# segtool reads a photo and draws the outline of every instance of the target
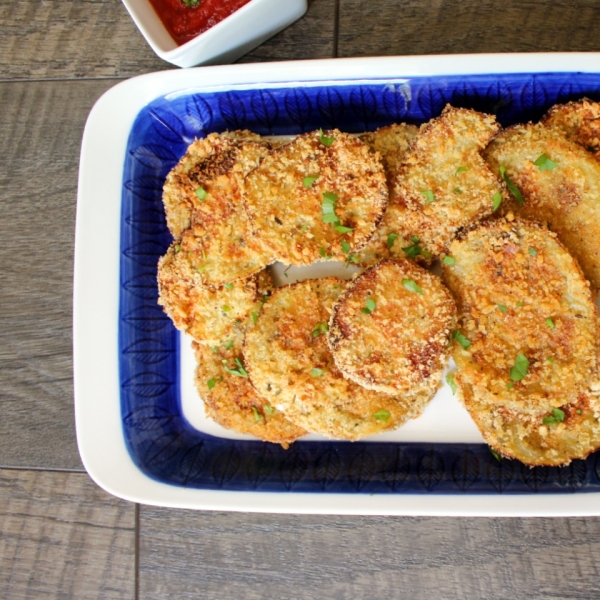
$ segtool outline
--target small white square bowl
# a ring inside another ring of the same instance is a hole
[[[180,67],[190,67],[202,64],[222,64],[232,62],[277,33],[302,16],[307,11],[307,0],[252,0],[225,19],[181,46],[173,40],[148,0],[122,0],[130,15],[150,46],[161,59]]]

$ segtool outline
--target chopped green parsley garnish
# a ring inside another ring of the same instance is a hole
[[[234,342],[232,341],[234,340],[230,340],[225,343],[225,347],[228,351],[232,346]]]
[[[258,313],[254,311],[251,312],[251,317],[254,325],[256,325],[259,317]]]
[[[555,324],[551,317],[544,320],[546,324],[546,325],[552,329],[556,328],[555,327]]]
[[[372,314],[376,308],[376,304],[372,298],[367,298],[366,302],[366,306],[361,309],[362,312],[366,314]]]
[[[448,373],[446,376],[446,381],[450,387],[453,395],[456,394],[458,388],[456,383],[455,381],[455,377],[454,373]]]
[[[324,334],[328,332],[328,327],[327,323],[323,322],[317,324],[312,332],[312,336],[314,337],[318,337],[319,335]]]
[[[199,6],[199,0],[182,0],[183,4],[188,8],[191,8]]]
[[[380,410],[372,415],[376,420],[381,421],[386,421],[389,419],[390,415],[389,411],[385,410]]]
[[[502,202],[502,196],[500,192],[496,192],[492,198],[493,209],[494,213],[500,206]]]
[[[535,248],[531,247],[529,247],[528,252],[530,256],[536,256],[537,254],[537,250]]]
[[[180,252],[181,248],[181,246],[180,245],[176,245],[174,249],[175,253],[176,253]]]
[[[516,305],[517,307],[521,307],[524,306],[524,302],[522,301],[518,302]]]
[[[201,273],[206,269],[207,265],[204,265],[200,267],[196,267],[198,268],[196,269],[198,273]]]
[[[328,147],[331,146],[335,139],[334,137],[329,137],[325,136],[322,129],[320,129],[319,132],[319,138],[322,144]]]
[[[216,383],[217,383],[215,378],[212,378],[207,381],[207,386],[209,390],[211,390],[215,387]]]
[[[251,408],[254,415],[254,419],[257,423],[258,422],[261,420],[261,416],[256,407],[252,406]]]
[[[338,199],[337,195],[331,192],[323,192],[322,211],[322,218],[323,222],[328,223],[339,223],[340,221],[335,212],[335,205]]]
[[[304,177],[302,182],[304,188],[311,188],[314,183],[318,178],[318,176],[307,176],[309,177]]]
[[[398,235],[394,233],[392,233],[388,235],[387,240],[387,245],[388,249],[391,249],[393,246],[395,241],[398,237]]]
[[[417,236],[413,236],[412,235],[411,240],[414,243],[418,243],[420,240],[421,239]]]
[[[248,374],[244,367],[239,358],[235,358],[234,361],[237,368],[231,368],[227,366],[227,361],[225,360],[222,361],[224,366],[225,371],[233,375],[248,378]]]
[[[576,409],[576,413],[580,415],[581,413],[582,415],[582,413],[581,409]]]
[[[311,371],[311,376],[315,377],[322,376],[325,372],[324,370],[316,368],[312,368]]]
[[[223,305],[222,307],[222,311],[225,312],[229,312],[231,311],[231,307],[227,305]]]
[[[539,167],[540,171],[547,171],[555,169],[558,165],[554,162],[543,152],[534,162],[534,164]]]
[[[319,255],[324,258],[329,259],[333,256],[330,254],[328,255],[325,248],[321,247],[319,249]]]
[[[524,199],[520,191],[514,183],[509,177],[506,172],[506,169],[503,165],[499,167],[501,177],[506,184],[509,190],[519,203],[520,204],[524,204]]]
[[[459,344],[462,348],[466,350],[471,346],[471,342],[459,331],[461,330],[455,330],[453,333],[453,337]]]
[[[554,408],[551,415],[548,415],[543,418],[543,425],[555,425],[560,422],[563,422],[565,418],[565,412],[558,408]]]
[[[270,414],[272,414],[276,411],[275,410],[272,406],[267,404],[268,405],[264,405],[263,409]]]
[[[410,279],[402,279],[402,285],[409,291],[422,295],[423,293],[422,289],[420,287],[414,280]]]
[[[226,289],[230,290],[233,289],[233,283],[228,283],[224,284]]]
[[[343,253],[348,254],[350,251],[350,247],[349,243],[345,240],[344,239],[341,243],[341,248]]]
[[[214,353],[218,353],[218,347],[216,346],[212,346],[214,347],[211,347],[212,352]]]
[[[462,190],[459,188],[457,187],[453,189],[454,192],[458,194],[462,194]]]
[[[452,266],[455,265],[455,258],[447,255],[443,257],[442,261],[444,265]]]
[[[548,357],[547,359],[546,357],[546,361],[552,364],[554,364],[555,361],[554,360],[552,357]]]
[[[207,195],[207,191],[202,187],[198,187],[195,191],[196,196],[197,196],[200,201],[204,201]]]
[[[353,231],[353,228],[348,227],[336,224],[335,227],[336,230],[340,233],[348,233]]]
[[[406,247],[402,248],[403,252],[405,253],[408,258],[414,258],[419,255],[422,254],[422,248],[420,244],[415,243],[411,245]]]
[[[492,455],[498,462],[502,461],[502,456],[495,450],[492,447],[488,446],[489,450]]]
[[[497,305],[498,309],[502,312],[505,313],[509,310],[508,309],[505,305],[498,304],[500,305]]]
[[[421,192],[425,197],[425,202],[428,203],[435,201],[435,196],[432,190],[422,190]]]
[[[514,366],[510,370],[509,376],[511,380],[516,381],[520,381],[526,377],[530,364],[528,360],[524,354],[518,353],[515,362]]]
[[[455,176],[458,176],[460,173],[465,172],[469,170],[468,167],[462,166],[461,166],[457,168],[455,172]]]

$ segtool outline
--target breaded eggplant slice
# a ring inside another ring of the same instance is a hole
[[[561,131],[539,124],[529,124],[513,126],[499,134],[486,149],[484,155],[494,172],[499,173],[501,166],[505,171],[505,175],[520,192],[522,202],[513,201],[513,209],[524,218],[547,223],[579,263],[584,273],[596,290],[600,288],[600,188],[600,162],[579,145],[566,139]]]
[[[477,402],[470,387],[461,382],[459,387],[465,406],[482,434],[486,443],[501,455],[517,459],[530,466],[565,466],[575,459],[583,459],[600,447],[600,383],[593,383],[589,390],[582,392],[570,402],[548,412],[529,413],[507,409],[502,407],[491,407],[487,404]]]
[[[423,125],[397,171],[393,203],[398,209],[388,224],[389,228],[407,241],[417,236],[424,251],[434,258],[440,257],[460,229],[491,215],[502,200],[509,197],[502,181],[494,175],[482,158],[480,153],[500,127],[493,116],[466,109],[454,108],[448,105],[440,116]]]
[[[254,232],[272,251],[278,260],[290,265],[307,265],[327,257],[344,260],[348,254],[360,249],[372,235],[386,208],[388,195],[384,171],[377,155],[371,153],[367,145],[355,136],[332,130],[324,132],[319,131],[300,135],[288,144],[272,150],[259,166],[246,177],[244,201]]]
[[[476,226],[462,235],[451,244],[449,258],[443,266],[443,277],[458,305],[460,329],[455,332],[453,356],[458,369],[455,380],[459,386],[470,389],[475,402],[495,410],[500,408],[525,414],[544,414],[571,403],[586,390],[596,371],[597,310],[589,286],[576,262],[552,232],[537,224],[518,219],[512,221],[501,219]]]
[[[368,390],[345,378],[335,365],[325,336],[333,305],[346,285],[344,281],[332,277],[316,280],[308,280],[277,289],[265,304],[257,325],[247,333],[244,348],[245,365],[254,386],[270,405],[280,410],[292,421],[302,428],[338,439],[355,440],[398,427],[408,419],[418,416],[429,398],[408,395],[396,397]]]
[[[206,415],[225,428],[241,433],[253,435],[264,441],[278,443],[286,448],[296,439],[306,434],[305,430],[293,424],[279,411],[259,396],[249,380],[242,362],[242,349],[243,335],[236,335],[230,347],[220,346],[216,352],[205,346],[193,343],[197,364],[195,380],[197,390],[205,405]]]
[[[544,117],[542,121],[547,127],[561,131],[569,140],[582,146],[587,150],[600,158],[600,103],[585,98],[581,100],[569,102],[565,104],[558,104],[552,107]]]
[[[212,347],[227,343],[253,319],[252,312],[257,316],[267,295],[273,286],[266,270],[247,279],[237,281],[215,288],[202,285],[197,273],[178,249],[178,243],[174,243],[160,260],[158,270],[159,303],[178,329],[187,333],[199,343]]]
[[[434,391],[438,388],[447,361],[451,334],[456,328],[456,308],[454,300],[440,278],[410,261],[387,259],[366,271],[351,282],[334,307],[329,327],[328,341],[337,367],[350,379],[369,389],[390,394],[403,394],[420,389]]]
[[[370,266],[383,259],[389,257],[405,258],[408,253],[418,260],[423,258],[418,248],[414,248],[414,242],[406,240],[400,236],[394,225],[400,217],[397,213],[399,208],[395,203],[395,199],[393,191],[397,170],[410,146],[416,137],[419,130],[416,126],[402,123],[387,126],[361,136],[362,140],[368,145],[372,152],[378,153],[384,168],[388,185],[389,198],[387,208],[374,234],[363,249],[358,252],[356,260],[351,260],[363,266]]]
[[[241,189],[245,175],[258,164],[269,149],[269,145],[260,141],[258,137],[248,132],[239,132],[235,134],[210,134],[207,138],[195,141],[178,164],[168,175],[164,186],[163,199],[166,211],[168,226],[175,238],[181,238],[180,244],[185,251],[194,254],[195,265],[200,271],[204,283],[216,286],[252,275],[273,262],[273,258],[252,234],[241,198]]]

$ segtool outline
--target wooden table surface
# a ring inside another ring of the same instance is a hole
[[[198,512],[134,505],[109,496],[88,479],[79,457],[74,432],[71,334],[74,225],[79,151],[83,127],[90,108],[103,92],[124,78],[172,67],[153,55],[119,0],[0,0],[0,594],[0,598],[228,599],[381,598],[600,598],[600,519],[473,519],[310,516]],[[523,0],[313,0],[306,16],[240,60],[246,62],[358,56],[521,51],[600,51],[600,0]]]

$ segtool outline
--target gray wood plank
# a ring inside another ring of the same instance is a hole
[[[134,596],[135,580],[135,505],[111,497],[95,485],[85,474],[76,473],[8,470],[0,470],[0,597],[10,600],[52,598],[131,600]]]
[[[472,1],[454,0],[437,0],[433,2],[418,0],[340,0],[339,44],[338,55],[342,57],[384,55],[408,55],[450,53],[573,51],[600,51],[600,41],[596,25],[600,18],[600,4],[594,0],[576,0],[572,2],[549,0],[508,0],[500,4],[491,0]]]
[[[69,468],[81,468],[74,432],[72,371],[72,289],[74,234],[77,176],[80,145],[85,119],[95,100],[116,81],[0,82],[0,240],[0,374],[0,400],[2,408],[0,423],[0,465]]]
[[[196,598],[222,600],[240,598],[247,600],[270,599],[360,599],[404,598],[417,599],[478,598],[494,599],[539,598],[583,599],[600,597],[597,556],[600,549],[600,519],[464,519],[277,515],[198,512],[143,507],[140,525],[140,595],[146,600],[175,597],[181,600]]]
[[[58,2],[40,2],[29,0],[0,0],[0,79],[81,78],[129,77],[149,72],[176,68],[155,55],[135,26],[120,0],[62,0]],[[334,0],[311,0],[310,10],[304,17],[252,52],[243,61],[250,62],[330,57],[333,51]]]

